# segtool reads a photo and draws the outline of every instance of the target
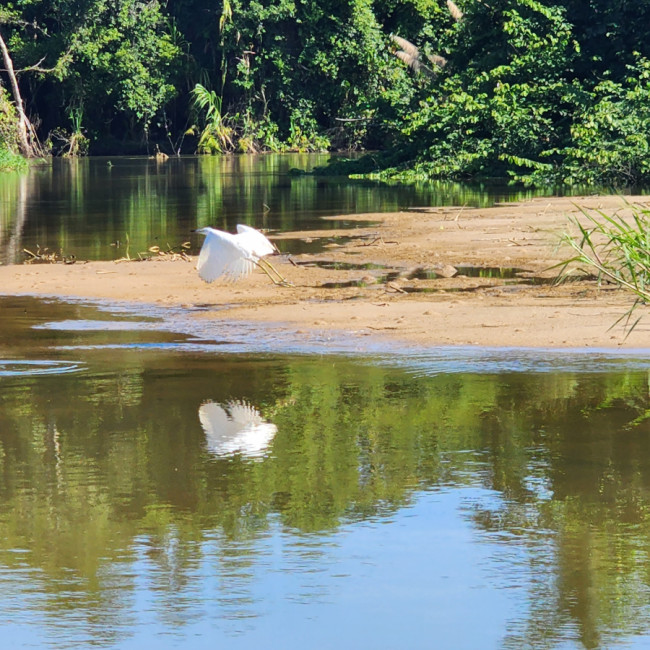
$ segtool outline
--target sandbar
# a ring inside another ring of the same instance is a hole
[[[187,260],[162,255],[141,261],[0,265],[0,294],[41,296],[163,305],[186,309],[191,318],[270,323],[287,329],[287,336],[300,336],[301,332],[323,331],[358,339],[360,346],[367,337],[404,342],[417,347],[460,345],[495,347],[574,348],[647,348],[650,341],[650,309],[642,304],[633,311],[632,322],[642,317],[631,333],[620,319],[636,301],[632,294],[612,285],[576,273],[577,281],[554,284],[558,264],[572,256],[571,249],[561,241],[563,233],[572,232],[570,218],[582,218],[581,210],[625,213],[634,204],[645,209],[650,200],[642,196],[588,196],[567,198],[540,198],[482,208],[425,206],[400,212],[334,217],[347,225],[315,231],[270,233],[281,251],[284,240],[299,239],[322,244],[320,252],[280,257],[273,262],[295,287],[274,286],[260,271],[234,284],[219,281],[207,285],[197,276],[195,255]]]

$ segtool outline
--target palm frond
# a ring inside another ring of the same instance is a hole
[[[415,45],[406,39],[394,34],[391,34],[390,39],[403,51],[409,55],[414,58],[419,58],[419,48]]]
[[[463,17],[463,13],[457,5],[451,0],[447,0],[447,6],[452,16],[456,22],[460,22]]]
[[[414,57],[410,54],[402,50],[398,50],[400,51],[395,52],[395,56],[401,60],[412,69],[416,72],[419,72],[420,66],[420,62],[418,57]]]
[[[440,68],[444,68],[447,63],[447,59],[441,55],[433,54],[428,54],[427,59],[435,66]]]

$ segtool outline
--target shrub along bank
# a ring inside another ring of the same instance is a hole
[[[0,148],[15,153],[25,149],[20,107],[34,129],[27,132],[28,145],[61,155],[155,151],[156,146],[168,154],[340,149],[370,149],[379,152],[345,167],[345,172],[411,179],[507,176],[532,183],[581,183],[622,185],[647,182],[650,127],[650,1],[604,0],[546,2],[538,0],[458,0],[256,0],[176,0],[172,2],[132,0],[21,0],[0,7],[0,34],[5,63],[0,82],[14,109],[0,113]]]

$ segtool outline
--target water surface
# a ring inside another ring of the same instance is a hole
[[[536,367],[532,353],[489,353],[407,357],[274,352],[263,332],[244,345],[229,328],[196,337],[175,315],[167,325],[159,314],[23,298],[0,298],[0,632],[7,647],[196,648],[314,648],[353,647],[396,648],[647,647],[650,642],[650,425],[649,371],[644,358],[564,356]]]
[[[648,647],[650,643],[650,515],[650,353],[646,350],[612,352],[447,348],[420,350],[316,332],[310,335],[253,324],[204,322],[187,311],[0,296],[0,636],[10,648],[335,648],[555,648]],[[141,158],[60,160],[26,175],[0,175],[0,264],[22,261],[24,249],[45,248],[82,259],[113,259],[191,240],[191,230],[208,224],[232,231],[237,222],[278,230],[330,227],[320,217],[430,205],[490,205],[493,201],[528,197],[503,188],[441,184],[408,187],[288,174],[291,168],[308,169],[327,160],[318,156],[234,156],[172,159],[163,165]],[[289,252],[301,250],[302,242],[282,242]]]
[[[237,222],[274,230],[345,228],[346,223],[322,221],[322,217],[328,216],[397,210],[415,206],[448,205],[490,205],[495,201],[533,196],[533,191],[493,185],[442,183],[409,186],[343,178],[327,178],[290,174],[292,168],[307,171],[326,163],[330,156],[319,154],[287,154],[171,158],[163,164],[143,157],[86,158],[77,160],[53,159],[50,165],[32,169],[28,174],[0,174],[0,263],[16,263],[27,259],[23,249],[36,253],[45,249],[60,256],[74,256],[79,260],[102,260],[134,257],[154,246],[177,249],[184,242],[189,240],[195,253],[201,238],[190,233],[194,229],[208,225],[233,232]],[[283,241],[283,252],[300,252],[305,244]]]

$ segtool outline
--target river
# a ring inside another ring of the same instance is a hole
[[[650,646],[650,359],[634,353],[470,349],[347,349],[345,341],[284,343],[275,331],[229,323],[203,330],[180,310],[0,295],[0,635],[7,648],[375,648],[642,648]],[[163,240],[183,241],[190,229],[208,224],[230,228],[239,221],[276,229],[322,227],[319,216],[429,204],[503,200],[506,194],[454,186],[395,188],[286,174],[299,159],[233,157],[174,161],[163,169],[144,159],[64,161],[24,177],[0,178],[3,206],[0,235],[5,262],[20,260],[22,249],[48,245],[91,260],[121,256],[126,232],[133,250]]]

